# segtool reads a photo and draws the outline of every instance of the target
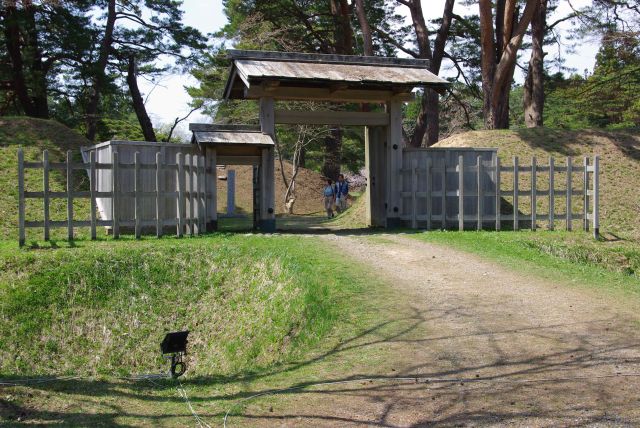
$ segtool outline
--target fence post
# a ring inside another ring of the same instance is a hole
[[[206,181],[204,169],[205,167],[205,160],[203,155],[198,155],[198,186],[199,192],[198,203],[199,209],[198,213],[199,233],[201,232],[206,233],[206,189],[205,185]]]
[[[211,231],[217,230],[217,154],[215,148],[209,151],[211,158],[210,163],[211,171],[211,175],[209,180],[211,184],[210,200],[211,202],[207,209],[208,214],[211,219]],[[252,199],[256,200],[255,199],[252,191]]]
[[[555,226],[555,169],[554,158],[550,156],[549,161],[549,221],[549,230],[554,230]]]
[[[189,187],[189,206],[191,222],[191,236],[200,234],[198,227],[198,220],[196,216],[198,211],[197,203],[198,201],[198,182],[196,179],[196,175],[198,172],[198,155],[191,155],[191,163],[189,163],[189,180],[191,181],[191,185]]]
[[[427,157],[426,162],[426,192],[427,198],[426,202],[427,210],[427,230],[431,230],[432,226],[432,161],[430,157]]]
[[[184,226],[184,211],[185,207],[184,192],[185,179],[184,174],[184,162],[182,153],[178,153],[177,155],[178,173],[177,171],[178,178],[177,182],[178,188],[177,211],[178,217],[177,234],[178,238],[183,236]]]
[[[411,197],[412,205],[411,216],[412,214],[411,221],[411,229],[417,229],[417,199],[416,195],[417,189],[417,159],[412,159],[411,164]]]
[[[155,186],[156,229],[156,235],[159,239],[163,234],[163,221],[164,215],[163,211],[164,205],[164,199],[162,191],[161,193],[162,185],[163,167],[162,169],[163,159],[162,152],[158,151],[156,154]]]
[[[141,206],[142,202],[142,195],[141,197],[142,186],[140,170],[140,153],[136,151],[134,154],[134,169],[135,173],[134,178],[134,210],[135,238],[140,240],[141,234],[141,224],[142,210]]]
[[[501,168],[500,159],[496,153],[496,159],[495,163],[496,173],[495,177],[496,177],[495,189],[496,193],[495,203],[496,207],[495,208],[496,216],[495,227],[496,231],[501,230]]]
[[[531,226],[531,230],[534,231],[536,230],[537,222],[537,165],[537,160],[535,156],[533,156],[531,166]]]
[[[583,165],[583,227],[584,231],[589,231],[589,221],[588,217],[589,199],[588,190],[589,192],[589,174],[588,170],[589,166],[589,158],[584,156]]]
[[[446,173],[447,165],[446,158],[443,158],[442,165],[442,197],[441,201],[442,205],[442,218],[441,229],[444,230],[446,229],[447,219],[447,202],[446,204],[447,199]]]
[[[567,156],[566,163],[566,230],[571,232],[572,228],[572,216],[573,218],[572,207],[572,158]]]
[[[112,156],[112,220],[113,224],[112,229],[113,238],[118,239],[120,234],[119,231],[119,199],[118,201],[119,195],[118,196],[119,186],[119,155],[117,151],[113,151]]]
[[[208,197],[209,189],[207,183],[208,179],[207,170],[207,159],[206,155],[202,155],[202,172],[203,176],[202,178],[203,194],[202,199],[203,197],[203,229],[206,234],[208,231],[208,221],[209,215],[208,208],[209,210],[208,203]]]
[[[91,240],[95,240],[97,236],[96,231],[96,186],[97,188],[96,176],[95,151],[92,150],[89,154],[90,162],[90,203],[90,211],[91,228],[90,232],[91,236]]]
[[[515,231],[519,230],[519,215],[518,186],[519,173],[518,162],[518,157],[514,155],[513,160],[513,230]]]
[[[458,168],[459,172],[458,176],[459,180],[459,206],[458,223],[458,227],[460,231],[464,230],[464,159],[461,154],[458,159]]]
[[[67,152],[66,160],[67,182],[67,217],[68,239],[70,241],[74,239],[73,218],[73,178],[72,157],[72,153],[69,149]]]
[[[483,205],[482,172],[482,157],[477,155],[477,211],[478,209],[477,216],[477,230],[482,230],[483,226]]]
[[[49,182],[49,176],[50,172],[49,157],[48,150],[43,150],[43,201],[44,223],[44,240],[49,242],[50,236],[50,205]]]
[[[26,241],[25,224],[25,209],[24,186],[24,153],[22,148],[18,148],[18,217],[19,239],[19,245],[20,247],[24,246]]]
[[[600,168],[599,163],[599,156],[596,155],[594,158],[593,169],[593,193],[592,197],[593,201],[592,217],[594,238],[597,239],[599,238],[599,172]]]

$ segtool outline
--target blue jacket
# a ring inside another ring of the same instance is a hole
[[[341,183],[340,182],[336,182],[335,187],[335,192],[337,197],[340,198],[341,196],[345,196],[348,195],[348,190],[349,192],[347,180],[346,182],[346,180]]]

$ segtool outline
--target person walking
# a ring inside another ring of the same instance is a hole
[[[336,209],[339,214],[347,209],[347,202],[348,194],[349,190],[347,181],[345,179],[343,174],[339,174],[335,187]]]
[[[327,184],[323,190],[323,197],[324,207],[326,211],[327,215],[329,219],[334,217],[333,208],[334,202],[335,204],[336,196],[335,189],[331,181],[333,180],[327,179]]]

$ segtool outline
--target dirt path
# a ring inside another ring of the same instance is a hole
[[[636,305],[596,292],[527,277],[461,252],[396,235],[354,236],[324,235],[324,239],[366,265],[394,288],[383,309],[387,321],[363,337],[351,339],[324,361],[325,366],[339,366],[333,379],[373,377],[377,380],[314,387],[246,404],[243,418],[235,418],[238,424],[266,426],[553,426],[640,426],[640,377],[631,374],[640,374],[640,323]],[[339,360],[349,353],[359,353],[361,360],[346,371]],[[419,377],[410,381],[393,381],[388,378],[398,376]]]

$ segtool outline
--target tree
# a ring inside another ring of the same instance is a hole
[[[7,61],[7,84],[2,88],[9,94],[9,99],[15,99],[19,111],[29,116],[44,118],[49,118],[48,94],[54,80],[54,76],[62,72],[61,68],[79,67],[91,47],[91,35],[89,29],[90,19],[87,15],[91,5],[89,1],[70,1],[63,4],[56,2],[26,2],[5,1],[0,10],[0,25],[2,29],[2,55]]]
[[[196,60],[199,51],[205,47],[205,39],[197,30],[182,23],[182,12],[179,1],[156,0],[103,0],[99,6],[106,7],[99,45],[97,58],[91,70],[92,81],[90,94],[86,110],[86,137],[91,140],[95,138],[100,96],[104,90],[109,78],[109,72],[121,73],[123,69],[127,70],[127,83],[131,94],[133,106],[146,139],[156,139],[141,96],[137,87],[136,76],[142,69],[152,76],[169,70],[169,65],[160,66],[155,64],[159,56],[166,61],[173,60],[180,65],[192,64]],[[143,10],[150,12],[153,16],[148,20],[144,18]],[[145,63],[147,67],[135,65]]]
[[[524,118],[526,126],[530,128],[543,126],[544,94],[544,53],[543,48],[546,25],[547,8],[548,0],[539,0],[537,8],[531,22],[531,38],[532,40],[531,53],[526,80],[525,80],[523,101],[524,105]]]
[[[481,59],[484,121],[486,129],[505,129],[509,127],[509,96],[514,74],[518,51],[521,46],[523,38],[537,8],[540,0],[526,0],[524,11],[520,17],[517,8],[517,0],[497,0],[495,7],[496,11],[495,22],[493,12],[494,7],[491,0],[479,0],[479,7],[481,42]]]
[[[414,31],[413,42],[417,49],[408,48],[406,44],[408,33],[406,29],[400,28],[393,32],[381,27],[373,26],[373,32],[377,33],[387,44],[415,58],[430,59],[430,71],[435,74],[439,74],[442,62],[445,55],[445,47],[454,16],[453,11],[455,0],[445,0],[443,16],[435,33],[435,38],[432,49],[430,37],[434,34],[428,29],[422,9],[421,0],[395,0],[400,4],[406,6],[409,10]],[[416,119],[416,123],[409,142],[412,147],[421,147],[426,134],[427,145],[434,145],[439,140],[439,95],[435,90],[427,89],[421,99],[421,107]],[[356,2],[356,8],[361,29],[364,35],[370,34],[372,28],[366,18],[366,14],[362,12],[363,7],[359,5],[362,1]]]

